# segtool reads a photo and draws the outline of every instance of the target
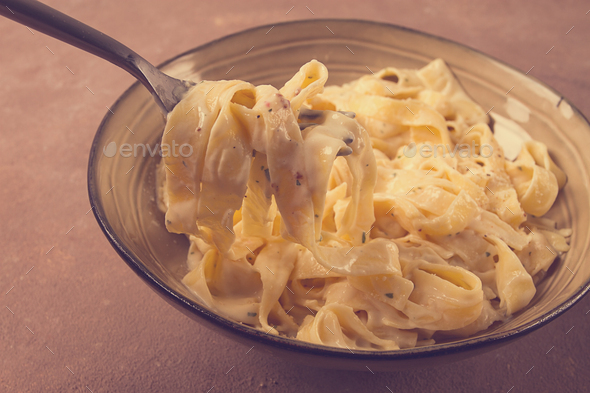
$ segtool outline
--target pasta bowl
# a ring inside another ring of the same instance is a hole
[[[508,156],[517,152],[521,142],[531,137],[546,144],[553,159],[569,176],[569,181],[548,215],[559,227],[572,228],[571,250],[552,266],[528,307],[504,322],[470,337],[445,341],[432,345],[393,351],[363,351],[323,346],[269,334],[221,316],[204,306],[181,281],[188,271],[186,261],[188,242],[184,236],[172,234],[166,230],[164,216],[156,205],[156,167],[160,158],[158,153],[165,122],[148,92],[137,83],[130,87],[107,112],[94,139],[89,159],[88,182],[89,197],[97,221],[112,245],[126,263],[156,292],[177,309],[198,322],[249,346],[256,346],[278,356],[310,365],[342,369],[389,371],[397,369],[423,367],[462,359],[502,346],[539,328],[560,315],[587,293],[590,286],[590,267],[585,264],[590,238],[585,227],[590,218],[589,156],[581,151],[590,141],[590,127],[586,119],[559,93],[519,71],[476,51],[450,41],[392,25],[356,20],[315,20],[284,23],[255,28],[220,39],[175,57],[159,66],[164,72],[181,79],[206,80],[237,79],[280,87],[306,62],[314,58],[325,64],[331,73],[327,84],[341,84],[383,67],[419,68],[435,58],[444,59],[473,99],[484,108],[492,108],[496,136]]]

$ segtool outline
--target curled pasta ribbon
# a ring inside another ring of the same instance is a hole
[[[442,331],[443,335],[457,336],[462,337],[468,337],[488,328],[495,322],[503,319],[502,315],[492,306],[490,301],[484,300],[482,311],[477,319],[473,322],[462,328],[457,329],[448,331]]]
[[[532,278],[516,255],[508,246],[504,241],[495,236],[487,236],[487,238],[497,248],[499,260],[496,264],[496,282],[501,307],[506,309],[506,315],[511,315],[528,305],[536,293],[536,289]]]
[[[272,236],[274,222],[277,216],[277,206],[272,195],[272,190],[265,174],[265,171],[259,168],[268,168],[267,158],[265,154],[261,153],[257,153],[252,162],[248,182],[246,194],[242,206],[242,210],[243,232],[245,236],[253,236],[265,239]]]
[[[483,296],[482,283],[478,277],[465,269],[453,266],[420,262],[413,264],[408,264],[404,269],[404,277],[412,281],[414,288],[402,312],[418,327],[426,329],[449,330],[465,327],[476,320],[480,314],[483,306]]]
[[[436,59],[418,71],[417,73],[424,83],[426,89],[423,91],[430,93],[421,99],[424,100],[442,113],[447,118],[461,121],[470,125],[478,123],[488,123],[488,118],[484,110],[467,95],[460,83],[448,66],[442,59]]]
[[[300,246],[281,240],[267,244],[258,255],[253,266],[259,272],[262,283],[262,292],[259,310],[259,320],[261,327],[266,331],[277,335],[279,330],[294,335],[297,331],[298,327],[278,303],[280,297],[284,290],[299,254],[301,250]],[[270,325],[268,321],[270,315],[273,310],[275,315],[275,320],[280,320],[281,327],[277,328]]]
[[[556,258],[554,249],[548,239],[550,239],[553,232],[544,231],[531,225],[531,240],[527,246],[523,250],[515,252],[517,256],[528,273],[533,277],[542,271],[547,271],[551,264]],[[556,235],[562,239],[567,246],[562,236]]]
[[[192,149],[192,154],[184,157],[179,154],[167,154],[163,159],[166,172],[165,192],[168,200],[168,209],[166,213],[166,224],[169,231],[176,233],[184,233],[209,238],[206,233],[200,231],[196,222],[201,221],[206,226],[217,229],[232,225],[233,211],[238,209],[241,203],[241,198],[246,188],[244,173],[250,167],[242,161],[230,160],[228,146],[232,153],[249,157],[251,154],[240,141],[243,130],[231,114],[231,99],[239,90],[250,90],[254,88],[251,84],[238,81],[226,81],[224,82],[203,82],[194,87],[191,94],[179,103],[168,116],[168,131],[163,134],[162,145],[173,146],[189,145]],[[212,194],[220,197],[216,201],[216,206],[206,206],[217,211],[217,216],[212,215],[199,201]],[[225,235],[225,238],[216,239],[221,247],[227,251],[234,237]],[[222,149],[213,149],[216,144]],[[201,195],[201,190],[205,190],[205,195]],[[205,157],[209,154],[207,162]]]
[[[517,230],[502,220],[495,214],[488,211],[481,211],[479,215],[470,221],[468,228],[472,229],[483,237],[496,236],[515,250],[522,250],[530,241],[529,236],[525,234],[522,230]]]
[[[397,99],[416,98],[419,92],[424,89],[423,82],[415,70],[401,69],[391,67],[387,67],[373,74],[363,76],[357,80],[343,85],[344,88],[353,90],[362,94],[383,96],[386,97],[394,97]]]
[[[212,310],[223,314],[233,319],[259,326],[257,315],[260,307],[259,293],[262,289],[261,281],[257,271],[245,260],[228,260],[221,257],[215,248],[208,250],[195,264],[195,268],[183,278],[182,282],[196,293],[203,303]],[[194,242],[190,252],[194,252]]]
[[[566,242],[566,237],[568,237],[572,234],[565,234],[554,231],[541,230],[539,231],[544,235],[548,242],[553,248],[559,252],[566,252],[570,250],[570,245]]]
[[[481,272],[486,272],[494,269],[493,255],[495,252],[495,248],[481,236],[471,229],[466,229],[460,233],[450,236],[436,237],[432,240],[444,249],[450,251],[450,257],[460,258],[465,266],[471,271],[476,273]]]
[[[402,278],[401,271],[397,274],[391,275],[379,275],[356,277],[347,277],[351,286],[367,294],[376,300],[387,304],[401,311],[404,310],[410,296],[414,288],[414,284],[409,280]]]
[[[469,196],[466,191],[461,191],[457,196],[446,198],[448,205],[441,205],[439,211],[440,215],[428,214],[428,216],[419,209],[410,198],[400,197],[382,196],[380,197],[388,199],[393,207],[393,211],[398,222],[404,229],[413,234],[423,233],[427,235],[435,235],[439,236],[453,234],[462,231],[476,215],[478,212],[477,204]],[[444,204],[445,200],[443,197],[442,201]]]
[[[490,145],[493,151],[498,151],[499,146],[493,137],[493,134],[488,124],[484,123],[477,123],[469,129],[465,134],[458,136],[460,137],[459,141],[463,143],[476,145],[480,147],[475,153],[480,156],[483,156],[481,162],[496,169],[502,168],[504,164],[504,158],[501,156],[495,155],[488,151],[484,151],[481,147],[485,145]]]
[[[314,317],[308,316],[297,334],[297,338],[306,341],[314,343],[343,348],[349,348],[391,350],[399,349],[399,347],[394,341],[381,339],[371,332],[359,318],[351,307],[343,304],[336,303],[332,303],[321,308]]]
[[[366,118],[393,126],[397,133],[389,133],[390,137],[411,130],[412,139],[417,143],[423,143],[428,141],[446,146],[450,144],[450,139],[444,119],[441,115],[429,106],[418,100],[396,100],[383,96],[360,94],[355,91],[334,87],[329,87],[322,96],[323,99],[332,103],[339,110],[346,108],[355,112],[359,123],[364,124]]]
[[[465,174],[474,182],[478,184],[480,190],[486,190],[487,201],[479,206],[495,213],[505,222],[516,228],[527,219],[521,206],[518,196],[504,167],[505,160],[501,148],[495,140],[488,125],[483,123],[479,123],[469,129],[467,134],[461,136],[460,143],[479,147],[475,152],[479,157],[472,157],[462,160],[461,165],[468,168]]]
[[[520,154],[514,162],[506,162],[506,171],[510,177],[515,188],[524,211],[535,216],[542,216],[550,209],[556,199],[559,188],[565,184],[566,178],[564,174],[553,162],[548,154],[546,146],[539,142],[526,141],[523,145]]]
[[[550,156],[546,145],[540,142],[536,141],[526,141],[525,146],[528,151],[534,159],[536,164],[548,170],[555,175],[558,185],[559,189],[562,189],[565,185],[567,181],[567,177],[563,171],[554,163]]]
[[[406,326],[417,328],[443,330],[459,329],[468,325],[475,321],[481,313],[483,298],[482,284],[478,277],[466,270],[458,267],[427,262],[423,260],[417,260],[404,264],[403,274],[383,276],[348,277],[348,281],[353,287],[366,294],[375,300],[388,305],[400,311],[407,319]],[[399,322],[394,320],[390,325],[400,327]]]

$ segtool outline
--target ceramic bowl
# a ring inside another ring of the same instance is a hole
[[[430,366],[464,358],[502,346],[539,328],[560,315],[580,299],[590,288],[590,265],[586,261],[590,239],[587,227],[590,220],[590,155],[583,152],[590,143],[590,128],[586,119],[559,93],[524,73],[477,51],[447,40],[393,25],[357,20],[314,20],[292,22],[259,27],[225,37],[182,54],[160,65],[163,71],[177,78],[199,80],[241,79],[256,84],[271,84],[279,88],[305,63],[314,58],[324,63],[330,71],[328,84],[340,84],[384,67],[417,68],[436,58],[442,58],[448,63],[470,95],[484,108],[493,108],[491,113],[508,138],[501,142],[507,151],[516,146],[525,128],[531,137],[545,143],[555,161],[569,176],[569,181],[549,214],[560,226],[573,228],[570,251],[553,265],[529,306],[506,322],[466,339],[459,339],[424,347],[394,351],[358,351],[322,346],[271,335],[217,315],[202,304],[180,281],[185,274],[188,242],[185,237],[168,233],[164,225],[164,215],[157,209],[155,197],[155,167],[160,156],[140,146],[154,147],[159,143],[164,127],[164,118],[146,89],[137,83],[130,87],[107,112],[97,131],[90,153],[88,173],[89,198],[96,218],[104,233],[125,262],[153,289],[172,305],[199,323],[252,347],[264,348],[272,354],[310,365],[333,368],[381,371]],[[124,144],[140,147],[121,155],[120,147]]]

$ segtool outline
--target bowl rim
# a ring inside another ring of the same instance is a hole
[[[404,349],[384,351],[372,350],[355,350],[326,346],[280,336],[270,335],[260,330],[229,319],[212,312],[193,300],[176,292],[153,274],[132,253],[119,238],[106,218],[101,200],[94,183],[95,176],[93,163],[102,150],[98,145],[103,129],[111,115],[109,110],[102,119],[91,145],[88,164],[87,185],[89,200],[95,217],[102,231],[113,247],[129,267],[153,289],[173,305],[208,321],[208,327],[215,326],[222,329],[230,335],[237,335],[248,340],[275,347],[280,347],[289,351],[312,355],[329,356],[337,358],[373,361],[385,361],[415,359],[472,351],[482,348],[492,349],[492,345],[504,344],[514,339],[522,337],[544,326],[569,309],[590,291],[590,279],[571,296],[558,306],[532,321],[505,332],[495,332],[477,337],[467,337],[457,341]],[[483,52],[452,40],[410,28],[385,22],[357,19],[324,18],[311,20],[306,19],[256,26],[221,37],[183,52],[161,63],[156,67],[161,68],[183,57],[241,35],[265,30],[272,26],[338,23],[357,23],[407,32],[468,50],[493,61],[535,82],[558,96],[570,106],[575,114],[590,128],[588,120],[571,102],[555,89],[533,76],[525,74],[517,68]],[[141,83],[136,80],[110,107],[115,108]]]

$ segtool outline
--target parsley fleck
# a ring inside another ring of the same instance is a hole
[[[255,313],[251,312],[249,312],[247,313],[248,317],[254,317],[258,314],[254,312]]]
[[[364,231],[362,234],[362,243],[364,244],[366,241],[366,234]]]
[[[391,299],[393,298],[393,293],[386,293],[385,296]]]

